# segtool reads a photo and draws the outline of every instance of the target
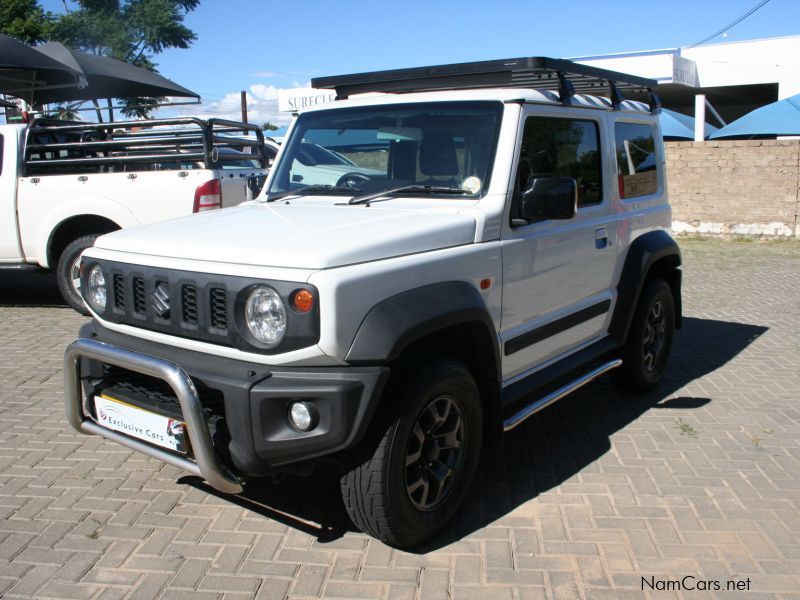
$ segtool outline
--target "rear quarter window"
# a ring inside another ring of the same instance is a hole
[[[542,177],[557,176],[570,177],[576,180],[578,192],[578,207],[602,203],[602,173],[600,153],[600,139],[598,125],[593,121],[576,119],[532,116],[526,119],[517,178],[520,187],[524,187],[529,177]]]
[[[618,122],[615,125],[615,140],[618,181],[620,198],[626,199],[650,195],[656,193],[658,189],[658,171],[660,167],[655,140],[655,130],[651,124]]]

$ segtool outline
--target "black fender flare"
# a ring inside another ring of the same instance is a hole
[[[675,240],[665,230],[656,230],[644,234],[638,237],[630,244],[617,287],[617,300],[609,328],[609,334],[621,345],[625,343],[635,310],[645,283],[654,265],[659,264],[674,294],[676,311],[676,327],[680,328],[682,311],[681,294],[681,252]]]
[[[500,373],[500,353],[495,326],[482,297],[474,285],[464,281],[450,281],[427,285],[409,290],[390,297],[376,304],[367,314],[360,326],[345,358],[349,363],[365,363],[388,362],[398,357],[406,347],[428,335],[456,325],[475,324],[484,327],[491,341],[491,350],[498,377]]]

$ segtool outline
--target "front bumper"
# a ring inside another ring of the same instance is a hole
[[[106,329],[95,322],[81,328],[80,338],[68,347],[65,357],[65,395],[67,416],[71,425],[82,433],[100,435],[202,477],[218,490],[228,493],[241,492],[241,477],[265,475],[290,468],[295,464],[332,455],[356,444],[364,434],[375,411],[389,371],[388,367],[280,368],[232,360],[145,341]],[[192,456],[186,457],[102,427],[95,422],[91,398],[110,386],[134,391],[141,382],[156,391],[149,395],[157,398],[157,405],[139,402],[136,395],[124,399],[141,407],[177,417],[186,422]],[[290,426],[287,418],[289,403],[300,400],[312,403],[319,415],[317,427],[307,432],[300,432]]]

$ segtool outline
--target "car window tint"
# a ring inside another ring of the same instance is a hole
[[[530,117],[526,119],[518,170],[517,183],[520,190],[525,188],[530,177],[570,177],[576,180],[578,192],[578,207],[601,203],[602,199],[602,182],[599,134],[599,128],[595,121],[545,117]]]
[[[658,163],[653,125],[639,123],[616,122],[615,127],[615,139],[618,181],[620,198],[631,198],[654,194],[658,188]]]

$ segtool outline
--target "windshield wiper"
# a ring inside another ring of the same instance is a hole
[[[395,194],[406,192],[418,194],[442,194],[469,195],[473,193],[457,187],[409,185],[363,196],[357,196],[351,199],[348,203],[349,205],[366,204],[391,199],[388,197],[384,198],[384,196],[391,196]]]
[[[272,202],[284,198],[297,196],[333,194],[341,194],[354,195],[363,191],[359,188],[329,185],[310,185],[297,190],[293,190],[280,193],[273,196],[268,195],[266,202]]]

